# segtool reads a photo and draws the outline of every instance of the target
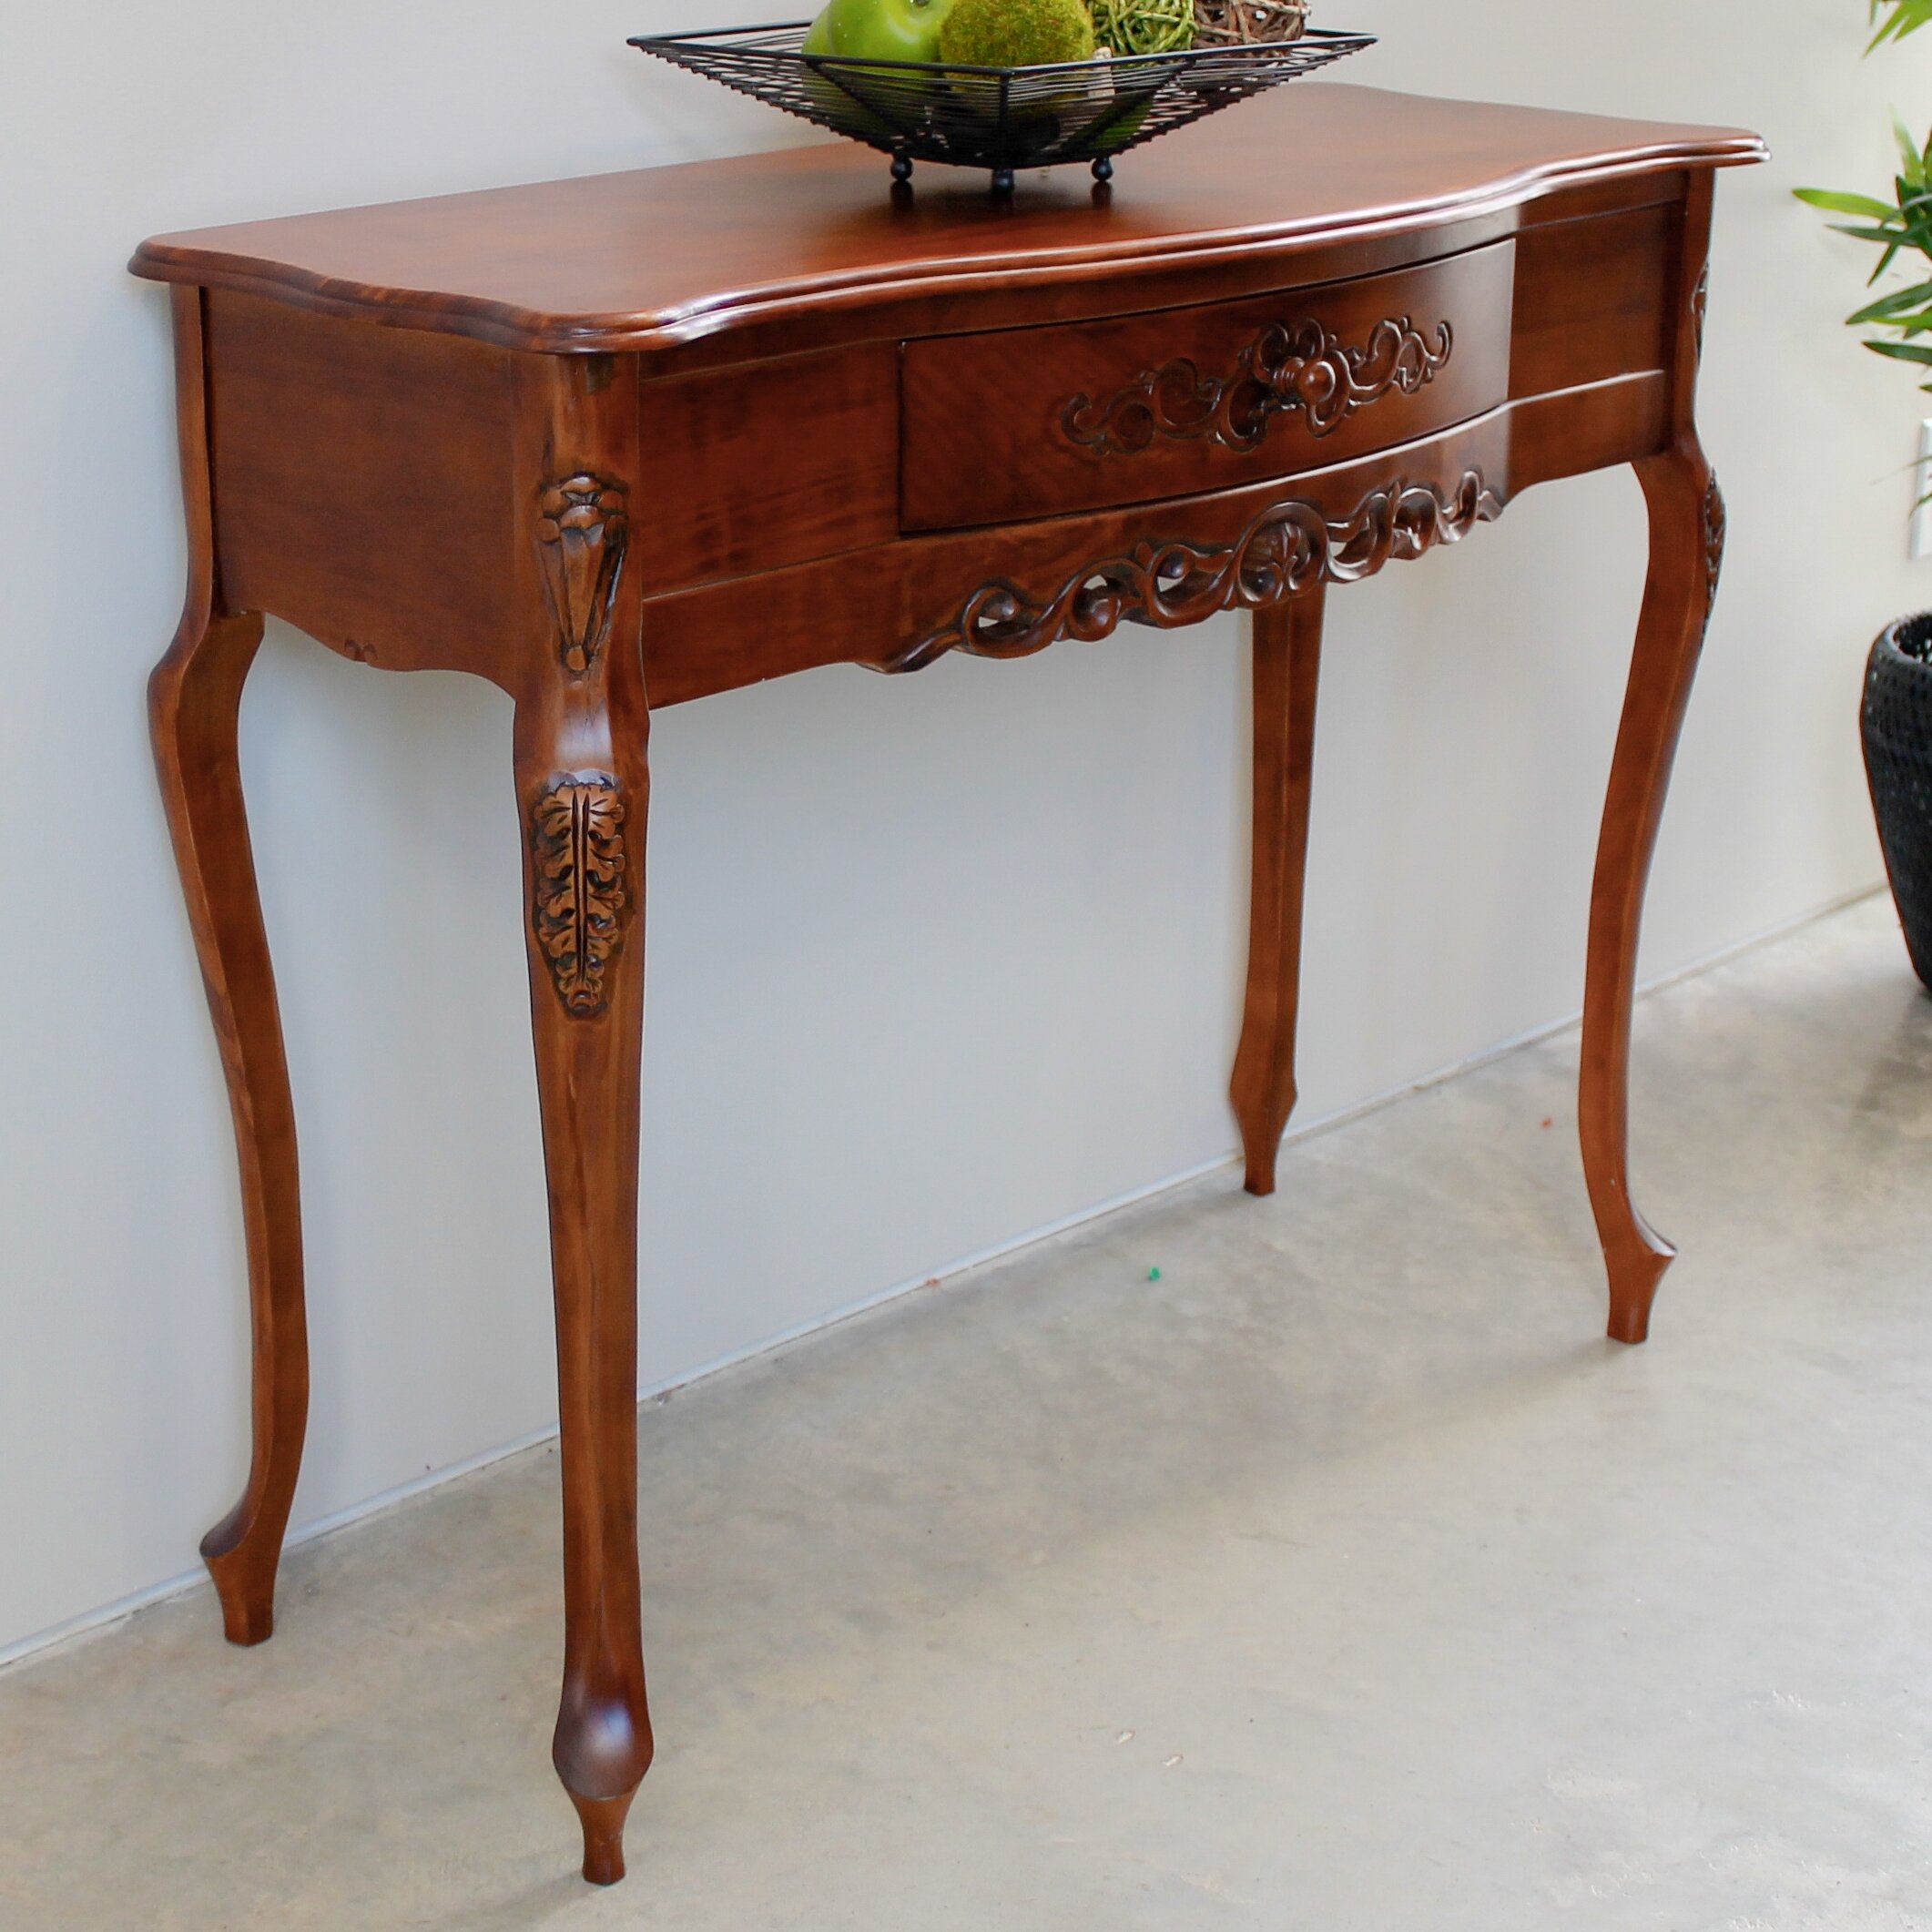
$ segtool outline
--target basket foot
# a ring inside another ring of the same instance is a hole
[[[897,155],[892,158],[890,169],[892,179],[897,183],[909,182],[913,171],[913,164],[910,157],[903,155]]]
[[[1113,165],[1110,158],[1103,156],[1095,158],[1091,164],[1093,177],[1097,183],[1105,184],[1112,179],[1113,173]]]
[[[1014,171],[1010,168],[1002,168],[992,170],[991,185],[992,192],[997,195],[1012,194],[1015,186]]]

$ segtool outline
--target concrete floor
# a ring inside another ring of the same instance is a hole
[[[1610,1346],[1570,1121],[1575,1039],[1550,1042],[1290,1149],[1279,1195],[1256,1205],[1218,1177],[648,1407],[642,1428],[646,1621],[660,1755],[630,1824],[631,1881],[601,1894],[574,1876],[575,1822],[546,1764],[560,1621],[553,1455],[535,1451],[291,1556],[275,1642],[252,1653],[223,1646],[212,1599],[200,1591],[0,1677],[0,1927],[27,1928],[679,1927],[679,1932],[961,1932],[1256,1927],[1336,1932],[1932,1926],[1932,1031],[1885,901],[1869,901],[1648,1001],[1639,1022],[1638,1183],[1653,1220],[1682,1244],[1647,1349]]]

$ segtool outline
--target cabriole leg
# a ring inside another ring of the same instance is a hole
[[[565,1628],[564,1674],[552,1758],[583,1824],[585,1878],[606,1886],[623,1878],[625,1815],[654,1754],[641,1642],[636,1471],[636,1268],[648,711],[644,690],[636,573],[627,572],[629,476],[635,473],[635,391],[592,359],[525,358],[516,370],[528,476],[528,607],[542,625],[516,703],[514,772],[524,837],[526,936],[551,1230],[560,1400]]]
[[[169,827],[223,1065],[235,1127],[244,1211],[252,1325],[252,1457],[244,1495],[201,1544],[222,1604],[227,1636],[237,1644],[258,1644],[272,1633],[275,1577],[302,1455],[309,1386],[295,1123],[271,964],[260,910],[238,761],[238,721],[243,686],[263,636],[259,615],[218,615],[214,598],[212,509],[208,460],[201,290],[177,287],[172,295],[180,449],[188,543],[188,588],[181,626],[148,685],[151,737]]]
[[[1255,612],[1253,626],[1253,822],[1249,959],[1243,1027],[1232,1080],[1231,1095],[1244,1145],[1246,1189],[1258,1196],[1275,1191],[1277,1148],[1296,1099],[1295,1062],[1309,801],[1325,593],[1319,583],[1281,605]]]
[[[585,1877],[606,1885],[623,1876],[623,1822],[653,1754],[642,1657],[636,1515],[636,1235],[639,1086],[644,955],[641,910],[648,784],[641,700],[623,727],[606,714],[519,707],[516,777],[525,826],[533,1015],[550,1205],[562,1433],[566,1630],[564,1687],[552,1754],[585,1826]]]
[[[1675,1251],[1648,1225],[1631,1198],[1628,1170],[1628,1081],[1633,996],[1642,901],[1676,745],[1715,595],[1724,534],[1724,500],[1694,435],[1687,432],[1672,450],[1636,464],[1649,509],[1651,553],[1649,573],[1608,789],[1591,896],[1579,1106],[1582,1154],[1590,1195],[1609,1275],[1611,1337],[1632,1344],[1645,1340],[1654,1292]]]
[[[262,619],[249,615],[187,625],[150,682],[150,716],[158,768],[229,1094],[240,1169],[252,1314],[252,1460],[243,1498],[200,1545],[219,1593],[229,1640],[245,1645],[264,1642],[272,1632],[276,1571],[300,1467],[307,1415],[308,1371],[295,1124],[272,971],[259,906],[237,758],[237,725],[243,685],[262,637]]]

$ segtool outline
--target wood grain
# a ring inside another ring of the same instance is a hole
[[[902,526],[908,530],[946,529],[1202,493],[1262,477],[1280,476],[1406,442],[1480,414],[1508,393],[1513,243],[1506,242],[1427,266],[1187,310],[1155,311],[1111,320],[910,341],[904,351]],[[1406,323],[1423,347],[1448,341],[1440,368],[1409,391],[1389,385],[1323,433],[1306,405],[1273,408],[1254,447],[1213,433],[1186,437],[1154,431],[1139,449],[1076,440],[1067,421],[1122,424],[1124,404],[1145,422],[1148,401],[1208,384],[1235,399],[1270,329],[1299,333],[1305,325],[1335,344],[1337,361],[1365,351],[1379,326]]]
[[[1016,198],[995,201],[977,178],[921,183],[909,199],[888,197],[878,156],[846,143],[155,238],[136,255],[136,273],[276,295],[315,309],[546,351],[636,351],[651,355],[704,336],[754,331],[737,352],[768,355],[842,341],[998,325],[1001,313],[1037,321],[1040,286],[1119,280],[1185,267],[1213,273],[1233,260],[1252,266],[1361,240],[1385,249],[1355,273],[1410,259],[1402,239],[1492,215],[1513,232],[1515,212],[1539,194],[1637,175],[1762,159],[1763,144],[1748,134],[1406,96],[1336,83],[1304,82],[1247,103],[1123,166],[1114,188],[1097,197],[1068,170],[1026,178]]]
[[[1628,1090],[1635,983],[1644,892],[1694,671],[1713,608],[1724,534],[1723,500],[1694,430],[1694,396],[1702,350],[1703,287],[1712,210],[1711,181],[1706,176],[1693,183],[1675,261],[1669,448],[1635,464],[1649,512],[1650,564],[1607,792],[1591,893],[1579,1093],[1580,1129],[1587,1185],[1610,1277],[1612,1338],[1632,1344],[1646,1339],[1656,1287],[1676,1251],[1652,1229],[1632,1199],[1629,1175]]]
[[[647,592],[656,594],[708,581],[751,575],[887,541],[897,535],[900,469],[899,355],[896,343],[870,343],[757,364],[644,382],[639,395],[650,462],[646,491],[651,535],[638,557]]]
[[[544,577],[543,479],[560,474],[636,475],[639,460],[635,386],[587,378],[581,362],[519,357],[513,371],[515,470],[530,481],[511,554],[518,577],[517,608],[531,629],[515,690],[514,775],[523,825],[531,1007],[549,1201],[559,1380],[564,1554],[565,1665],[552,1758],[583,1825],[585,1879],[609,1885],[624,1876],[623,1822],[654,1752],[642,1652],[636,1515],[636,1246],[649,721],[638,646],[640,584],[628,570],[618,576],[607,645],[579,674],[554,649]],[[585,797],[599,802],[600,823],[585,823]]]
[[[1263,1197],[1275,1192],[1278,1145],[1296,1101],[1296,1061],[1306,871],[1325,593],[1320,587],[1255,615],[1252,646],[1252,834],[1248,961],[1242,1030],[1231,1084],[1231,1099],[1242,1136],[1246,1191]]]
[[[832,662],[886,666],[906,662],[909,651],[955,615],[978,587],[998,578],[1034,600],[1049,595],[1083,566],[1133,553],[1141,544],[1182,543],[1207,550],[1233,544],[1257,513],[1277,501],[1300,500],[1337,521],[1348,519],[1377,489],[1399,476],[1451,495],[1472,470],[1505,502],[1514,493],[1510,414],[1500,412],[1408,449],[1200,497],[1012,525],[995,533],[967,531],[910,536],[896,544],[652,600],[646,606],[645,660],[655,708]]]
[[[513,488],[505,422],[512,359],[503,351],[451,336],[393,330],[306,313],[259,299],[215,290],[208,298],[216,520],[221,583],[239,606],[280,615],[347,656],[396,669],[466,668],[510,689],[520,643],[510,629]]]
[[[1669,366],[1674,333],[1673,310],[1681,208],[1673,205],[1530,229],[1518,243],[1510,396],[1518,398]]]
[[[239,1167],[251,1307],[251,1460],[244,1494],[200,1545],[219,1591],[228,1637],[239,1645],[259,1644],[273,1630],[275,1577],[302,1454],[310,1391],[294,1112],[273,975],[260,910],[238,758],[238,721],[243,687],[263,636],[261,616],[219,608],[206,402],[204,318],[199,290],[173,291],[178,426],[188,540],[188,587],[180,626],[148,685],[153,749],[185,899],[228,1087]]]

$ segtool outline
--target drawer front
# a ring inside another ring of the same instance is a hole
[[[1333,463],[1446,428],[1502,402],[1508,394],[1515,242],[1510,240],[1443,261],[1358,280],[1102,321],[910,341],[902,349],[901,527],[910,531],[972,526],[1192,494]]]

